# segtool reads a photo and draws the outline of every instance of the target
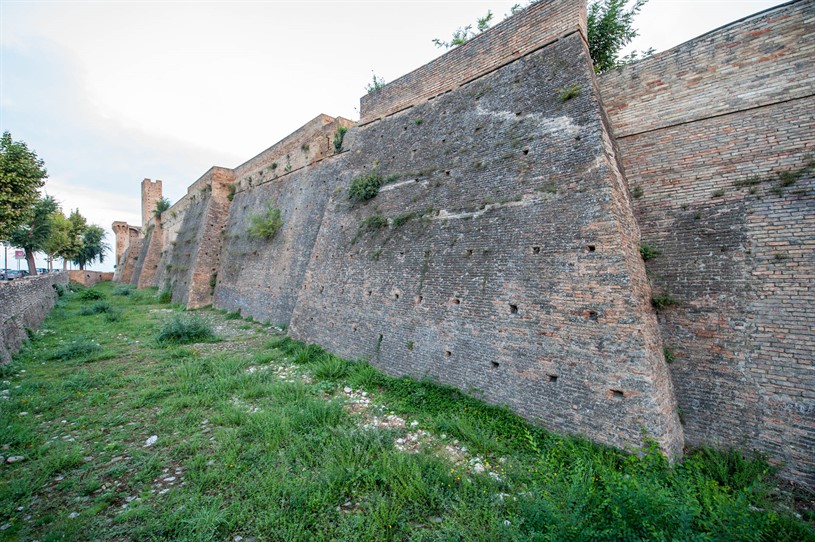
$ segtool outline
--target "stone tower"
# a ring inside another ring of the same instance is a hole
[[[115,250],[115,261],[118,266],[122,256],[129,245],[129,225],[123,221],[116,221],[111,225],[114,232],[116,241]]]
[[[150,179],[145,178],[142,182],[141,188],[142,198],[142,228],[146,227],[148,223],[153,216],[157,202],[162,198],[162,181],[160,180],[153,181]]]

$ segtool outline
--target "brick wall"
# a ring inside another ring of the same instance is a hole
[[[815,337],[815,248],[813,76],[815,2],[793,2],[745,19],[653,57],[596,78],[587,55],[582,1],[559,0],[540,3],[361,100],[362,124],[348,130],[341,154],[333,153],[335,128],[353,123],[322,115],[233,171],[215,167],[190,187],[187,195],[162,216],[162,252],[154,283],[172,289],[174,301],[200,307],[214,299],[216,306],[274,323],[288,323],[294,338],[315,342],[344,357],[365,357],[389,373],[430,376],[518,412],[556,431],[576,433],[625,449],[639,445],[643,426],[672,455],[685,443],[755,447],[786,463],[785,475],[815,487],[815,379],[812,372]],[[354,204],[346,194],[353,177],[375,170],[390,181],[371,202]],[[249,239],[247,225],[269,205],[280,208],[285,224],[273,241]],[[132,239],[121,277],[132,275],[141,241]],[[640,241],[662,252],[645,265],[640,256]],[[650,303],[653,296],[676,301],[655,314]],[[562,90],[576,85],[580,95],[563,101]],[[387,221],[382,227],[365,227],[374,216]],[[225,197],[234,183],[233,204]]]
[[[461,86],[505,64],[513,61],[565,35],[582,30],[585,36],[585,2],[581,0],[549,0],[539,2],[462,45],[451,50],[444,55],[386,85],[378,91],[362,97],[360,105],[360,122],[364,124],[428,100]]]
[[[129,246],[125,251],[120,264],[121,270],[117,269],[118,281],[125,283],[133,283],[134,273],[138,260],[139,262],[143,240],[140,238],[135,238],[131,236]]]
[[[217,167],[213,167],[189,188],[186,195],[162,215],[162,221],[167,218],[167,231],[156,238],[162,240],[157,270],[152,282],[161,289],[171,289],[173,302],[184,304],[191,308],[199,308],[211,304],[222,249],[223,229],[228,215],[230,203],[227,197],[229,187],[235,180],[233,170]]]
[[[335,132],[340,126],[351,127],[351,120],[320,115],[278,143],[236,169],[236,191],[224,232],[224,246],[214,300],[218,307],[238,311],[259,321],[288,325],[300,290],[315,238],[320,227],[330,189],[341,172],[342,154],[336,152],[333,142]],[[283,226],[272,240],[251,238],[248,231],[253,217],[265,214],[270,206],[281,210]]]
[[[815,293],[811,287],[815,271],[815,211],[812,173],[802,172],[815,150],[815,99],[812,95],[815,68],[815,3],[798,2],[772,9],[600,78],[603,98],[617,134],[626,173],[644,241],[663,253],[647,264],[655,292],[676,298],[677,303],[659,314],[663,340],[677,358],[670,367],[689,444],[709,444],[756,448],[787,464],[785,475],[815,485],[815,376],[812,371],[815,348]]]
[[[615,136],[621,137],[678,124],[812,95],[815,87],[815,4],[810,1],[797,1],[766,11],[697,38],[647,59],[603,75],[600,79],[604,103],[609,114],[614,120]]]
[[[349,154],[338,174],[328,173],[330,196],[289,330],[295,338],[315,342],[345,357],[365,357],[388,373],[429,376],[510,408],[559,432],[586,434],[601,442],[631,449],[641,444],[643,426],[670,453],[680,453],[683,442],[643,264],[638,252],[638,233],[593,85],[593,75],[584,40],[577,32],[440,97],[349,132]],[[374,168],[384,177],[398,176],[373,199],[360,205],[348,200],[347,189],[353,178]],[[364,225],[373,215],[387,218],[390,226],[367,230]],[[564,102],[560,91],[575,84],[581,90],[578,96]]]
[[[75,284],[79,284],[86,287],[91,287],[102,281],[111,281],[114,277],[114,273],[104,272],[99,272],[87,270],[71,270],[66,272],[68,278],[68,282]]]
[[[148,227],[148,232],[143,242],[138,268],[135,274],[137,278],[136,284],[140,288],[150,287],[156,285],[156,277],[163,247],[163,240],[162,221],[161,217],[152,217]]]
[[[55,289],[56,284],[68,284],[68,273],[52,273],[8,282],[0,281],[0,305],[3,309],[0,313],[0,365],[10,362],[13,355],[17,352],[28,337],[29,330],[36,330],[48,314],[56,302],[57,296]]]

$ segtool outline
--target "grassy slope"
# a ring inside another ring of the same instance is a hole
[[[789,495],[779,490],[764,460],[700,450],[672,469],[655,452],[639,457],[543,431],[500,408],[491,407],[441,386],[387,377],[365,364],[348,362],[278,336],[271,328],[210,310],[195,313],[212,325],[219,340],[183,346],[184,330],[180,309],[158,304],[153,291],[113,295],[113,285],[100,285],[101,300],[80,292],[64,296],[42,328],[11,366],[0,369],[0,391],[8,389],[9,399],[0,400],[0,456],[25,456],[25,460],[0,467],[0,540],[231,540],[236,536],[268,540],[815,540],[811,517],[796,519]],[[173,339],[162,346],[156,340],[162,328]],[[151,447],[144,444],[151,435],[159,437]]]

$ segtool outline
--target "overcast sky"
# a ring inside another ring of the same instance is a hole
[[[432,38],[448,39],[453,31],[492,10],[499,22],[516,1],[305,2],[259,1],[246,2],[144,1],[137,2],[0,0],[0,130],[26,142],[45,162],[50,176],[44,189],[60,201],[65,212],[77,207],[91,221],[109,230],[114,219],[140,225],[140,184],[143,178],[163,179],[164,193],[173,203],[212,165],[235,167],[278,141],[320,113],[358,120],[359,100],[374,72],[389,82],[431,60],[443,52],[432,44]],[[649,0],[636,22],[641,35],[631,47],[661,51],[732,21],[783,2],[763,0]],[[111,255],[94,269],[111,270],[114,262]]]

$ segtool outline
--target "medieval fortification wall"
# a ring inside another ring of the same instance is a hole
[[[719,444],[757,447],[787,461],[796,476],[815,477],[815,271],[815,51],[815,3],[801,1],[762,13],[601,77],[600,86],[621,153],[643,241],[662,253],[647,264],[655,292],[673,297],[677,303],[659,314],[663,340],[675,357],[671,371],[689,445]]]
[[[581,0],[556,0],[537,4],[362,100],[360,125],[323,115],[236,169],[213,168],[189,188],[188,194],[156,220],[146,239],[133,241],[117,272],[122,280],[172,290],[174,300],[195,308],[209,304],[289,327],[290,334],[350,358],[364,357],[391,374],[429,376],[512,409],[556,431],[576,433],[625,449],[639,446],[643,429],[671,455],[679,454],[685,443],[756,448],[787,464],[786,475],[815,487],[815,375],[813,371],[815,250],[812,153],[815,149],[813,1],[793,2],[733,24],[631,66],[595,77],[585,39],[585,9]],[[375,198],[358,204],[348,199],[348,185],[360,175],[378,175],[386,181]],[[272,240],[254,238],[247,233],[253,218],[279,208],[284,224]],[[640,242],[660,252],[646,263],[640,255]],[[332,139],[340,126],[350,128],[338,151]],[[652,306],[653,297],[664,302],[658,313]]]

